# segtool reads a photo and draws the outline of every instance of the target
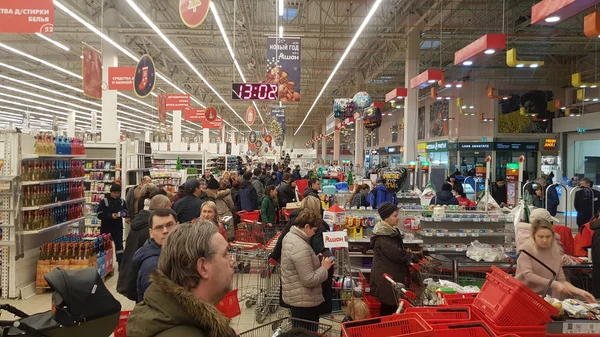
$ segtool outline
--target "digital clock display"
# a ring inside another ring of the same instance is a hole
[[[278,100],[278,84],[258,83],[232,83],[232,100]]]

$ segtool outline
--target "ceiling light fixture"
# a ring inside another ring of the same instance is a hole
[[[363,21],[361,25],[348,45],[345,50],[340,59],[336,65],[313,103],[310,108],[307,112],[303,120],[297,129],[294,133],[295,136],[306,121],[308,117],[314,108],[316,104],[324,92],[330,82],[354,45],[373,15],[380,5],[383,0],[376,0],[374,4],[369,12]]]
[[[530,65],[530,68],[537,68],[538,66],[538,64],[536,63],[534,63]]]
[[[279,28],[279,38],[283,38],[283,35],[284,29],[283,25],[280,25]]]
[[[486,49],[484,52],[485,54],[490,55],[495,53],[495,50],[493,49]]]
[[[561,18],[558,16],[552,16],[545,18],[545,22],[550,23],[554,23],[560,21]]]
[[[283,16],[284,14],[284,2],[283,0],[279,0],[279,16]]]
[[[129,5],[161,38],[188,66],[221,101],[236,115],[249,130],[253,130],[246,122],[233,108],[218,92],[204,77],[176,46],[167,38],[164,34],[144,12],[131,0],[126,0]]]
[[[520,63],[521,64],[517,64],[516,67],[519,68],[523,68],[524,66],[524,64]]]
[[[51,43],[57,47],[62,49],[65,51],[70,51],[70,48],[56,41],[51,39],[43,34],[39,33],[36,32],[35,35]]]
[[[470,66],[474,63],[471,61],[466,61],[462,63],[464,64],[462,65],[466,66]]]

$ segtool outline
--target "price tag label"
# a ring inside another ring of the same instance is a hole
[[[479,218],[473,218],[473,222],[481,222],[481,219]]]
[[[435,248],[427,248],[426,250],[431,252],[435,252]]]
[[[433,220],[436,222],[440,222],[443,220],[441,218],[437,218]]]
[[[425,233],[424,235],[427,237],[431,237],[434,235],[431,233]]]
[[[453,218],[453,220],[451,221],[456,222],[460,222],[460,219],[458,218]]]
[[[436,233],[436,236],[439,237],[444,237],[444,233]]]
[[[457,233],[449,233],[449,236],[452,237],[457,237]]]
[[[470,236],[475,237],[479,237],[479,233],[472,233],[472,235]]]
[[[456,248],[456,252],[462,252],[465,250],[462,248]]]
[[[490,222],[490,218],[484,218],[483,221],[486,222]]]
[[[465,233],[459,233],[459,236],[461,237],[465,237],[468,235]]]

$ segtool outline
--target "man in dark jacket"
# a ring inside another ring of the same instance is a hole
[[[138,201],[141,195],[140,194],[141,190],[144,185],[152,183],[152,180],[150,176],[144,176],[141,180],[139,184],[135,187],[130,188],[127,192],[125,200],[126,202],[126,206],[128,211],[127,220],[131,221],[141,210],[138,207]]]
[[[136,285],[137,291],[136,302],[143,301],[144,294],[151,283],[150,278],[150,274],[157,269],[161,248],[170,232],[174,229],[177,224],[176,214],[171,208],[158,208],[152,212],[149,218],[149,224],[150,228],[149,232],[150,236],[146,241],[143,246],[136,251],[133,260],[133,270],[137,272]]]
[[[296,165],[295,168],[292,173],[292,178],[296,180],[298,180],[302,179],[302,177],[300,171],[300,165]]]
[[[152,282],[144,296],[144,301],[137,304],[129,316],[127,323],[127,336],[146,337],[154,336],[169,337],[197,336],[202,337],[214,336],[223,337],[234,337],[238,335],[229,325],[231,321],[218,311],[216,306],[231,289],[233,278],[235,260],[229,252],[228,242],[218,233],[217,226],[212,222],[200,219],[197,224],[188,223],[179,225],[169,234],[169,238],[162,247],[157,270],[151,275]]]
[[[213,201],[214,203],[215,199],[213,198],[208,196],[207,191],[208,187],[207,182],[207,180],[202,179],[198,179],[198,180],[200,184],[200,193],[198,196],[198,197],[201,201],[203,203],[207,201]]]
[[[100,203],[98,207],[97,217],[101,222],[101,226],[100,228],[101,234],[110,234],[115,245],[115,255],[120,268],[123,252],[123,219],[127,214],[127,209],[124,200],[120,197],[121,193],[121,186],[117,184],[113,184],[110,189],[110,193],[106,194],[105,198]]]
[[[501,177],[499,177],[496,182],[492,187],[491,191],[491,195],[494,199],[501,207],[504,206],[507,202],[507,190],[504,179]]]
[[[590,229],[594,231],[592,238],[592,261],[600,261],[600,219],[596,219],[595,221],[590,222]],[[596,298],[600,298],[600,263],[594,263],[592,271],[592,285],[593,289],[592,293]]]
[[[377,210],[382,220],[375,225],[370,241],[374,252],[372,268],[370,280],[371,291],[381,304],[380,309],[380,315],[383,316],[394,314],[398,306],[390,283],[384,278],[383,274],[387,273],[397,282],[404,284],[407,289],[410,285],[409,272],[409,262],[417,263],[419,259],[416,255],[405,250],[403,244],[403,238],[397,227],[399,221],[397,205],[387,202],[383,202]]]
[[[310,195],[319,198],[318,192],[321,188],[321,183],[319,179],[315,178],[312,178],[308,180],[308,186],[303,192],[303,196],[306,197]]]
[[[278,188],[278,196],[281,209],[282,208],[286,207],[287,203],[290,203],[296,201],[296,196],[294,188],[290,186],[291,180],[291,174],[284,174],[282,182]]]
[[[168,197],[163,195],[155,195],[150,202],[149,210],[141,210],[131,223],[131,229],[127,237],[126,243],[121,266],[118,277],[117,286],[117,291],[121,294],[133,301],[137,301],[137,268],[132,267],[134,255],[138,249],[142,247],[151,236],[149,222],[152,211],[164,208],[171,208],[171,203]]]
[[[259,168],[255,168],[253,172],[251,183],[254,188],[255,188],[257,196],[257,200],[261,201],[264,195],[265,186],[260,180],[260,176],[262,172]]]
[[[600,192],[592,188],[590,179],[584,177],[580,182],[581,189],[575,193],[574,202],[574,206],[577,213],[577,224],[579,228],[591,220],[593,216],[600,208]]]
[[[276,179],[276,185],[278,185],[284,180],[283,177],[283,166],[279,166],[278,169],[278,171],[276,171],[277,178]]]
[[[452,193],[452,185],[449,183],[443,183],[442,187],[440,192],[436,193],[430,202],[430,205],[459,205],[459,203],[455,196]]]
[[[243,211],[252,212],[258,209],[258,200],[257,193],[255,189],[252,185],[252,173],[248,171],[244,173],[243,178],[244,179],[240,186],[239,197],[239,203],[237,206],[239,210]]]
[[[390,202],[393,204],[397,204],[397,199],[396,195],[388,191],[383,183],[383,179],[379,178],[376,182],[376,187],[367,195],[367,200],[372,208],[376,209],[381,203],[386,202]]]
[[[188,222],[199,217],[201,208],[202,202],[199,198],[201,194],[200,182],[197,179],[193,178],[185,181],[184,188],[187,196],[179,200],[174,204],[172,208],[177,214],[177,218],[180,223]]]
[[[266,177],[265,182],[265,186],[273,185],[277,187],[276,183],[277,179],[277,175],[275,171],[268,176]]]

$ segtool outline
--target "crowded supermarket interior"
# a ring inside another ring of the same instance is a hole
[[[169,337],[173,336],[240,337],[379,337],[390,336],[449,337],[458,336],[577,337],[600,336],[600,264],[600,212],[600,27],[599,0],[0,0],[0,293],[0,336]]]

